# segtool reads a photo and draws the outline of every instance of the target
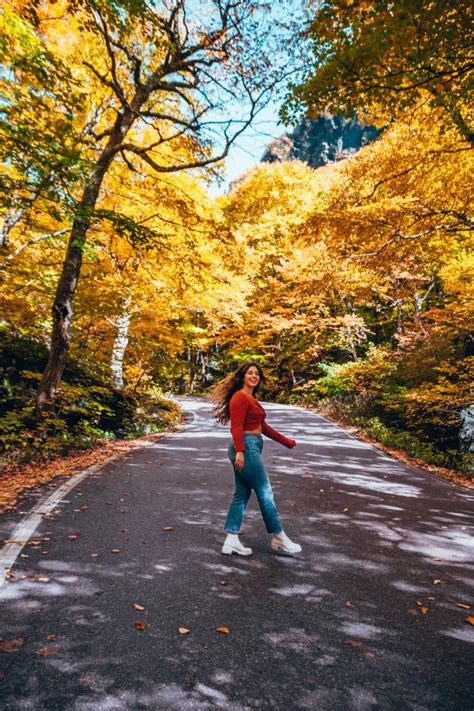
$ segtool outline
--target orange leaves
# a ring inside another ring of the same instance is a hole
[[[138,611],[144,611],[145,608],[142,606],[136,603],[134,603],[133,606],[134,609]]]
[[[217,628],[216,627],[216,631],[222,634],[226,634],[226,635],[230,633],[230,629],[226,626],[221,626]]]
[[[361,641],[357,640],[347,640],[346,639],[345,644],[350,646],[354,648],[361,648],[363,647],[363,643]]]
[[[146,625],[144,621],[142,620],[138,621],[137,621],[134,623],[135,627],[138,631],[144,631],[146,627]]]
[[[0,640],[0,652],[11,653],[17,652],[19,648],[23,645],[24,641],[24,637],[18,637],[20,638],[15,638],[7,640]]]
[[[189,628],[183,627],[179,627],[178,630],[181,635],[185,635],[189,634],[191,630]]]
[[[466,609],[470,609],[471,606],[467,604],[463,603],[460,603],[453,601],[455,605],[461,608]]]
[[[365,645],[362,641],[358,640],[348,639],[350,640],[345,640],[345,644],[351,647],[351,648],[360,650],[364,649]],[[363,652],[364,656],[368,659],[372,660],[375,659],[375,653],[369,650]]]
[[[58,652],[59,651],[59,647],[51,645],[52,646],[45,646],[38,649],[35,652],[36,655],[41,657],[45,657],[50,656]]]
[[[474,616],[467,616],[469,617],[465,618],[465,622],[470,623],[468,624],[474,625]]]

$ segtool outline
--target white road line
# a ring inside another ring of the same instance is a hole
[[[11,569],[22,550],[34,533],[36,529],[43,520],[43,516],[51,512],[73,488],[88,476],[95,473],[103,467],[119,457],[113,456],[101,463],[90,467],[76,474],[58,488],[51,494],[43,498],[33,507],[28,515],[16,526],[9,539],[11,542],[5,545],[0,552],[0,570],[5,570],[5,574],[0,577],[0,588],[8,581],[7,572]]]
[[[15,528],[9,538],[9,542],[0,550],[0,570],[6,572],[2,575],[0,571],[0,589],[9,580],[7,574],[11,569],[23,549],[28,542],[43,519],[44,515],[50,513],[64,498],[72,489],[88,476],[95,473],[106,465],[119,458],[122,455],[114,455],[100,464],[94,465],[78,473],[56,489],[52,494],[43,498],[34,506],[26,517]],[[140,442],[136,449],[155,445],[155,442]],[[194,424],[196,418],[193,412],[194,418],[190,425]]]

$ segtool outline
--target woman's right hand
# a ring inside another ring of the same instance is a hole
[[[245,461],[243,452],[237,452],[236,455],[235,462],[234,466],[236,470],[240,471],[243,469]]]

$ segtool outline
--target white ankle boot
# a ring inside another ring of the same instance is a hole
[[[239,539],[238,534],[234,534],[228,533],[223,545],[222,550],[222,554],[230,555],[233,553],[244,556],[248,556],[252,554],[252,549],[244,546]]]
[[[274,551],[284,553],[290,554],[294,554],[298,553],[302,551],[302,546],[291,541],[289,537],[282,531],[281,533],[273,535],[271,541],[271,546]]]

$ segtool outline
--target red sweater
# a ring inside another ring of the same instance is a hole
[[[290,448],[296,445],[295,440],[287,438],[283,435],[272,428],[265,422],[266,414],[264,409],[258,401],[243,390],[238,390],[232,397],[229,404],[230,414],[230,428],[236,452],[244,452],[244,432],[255,430],[261,426],[263,434],[276,441]]]

